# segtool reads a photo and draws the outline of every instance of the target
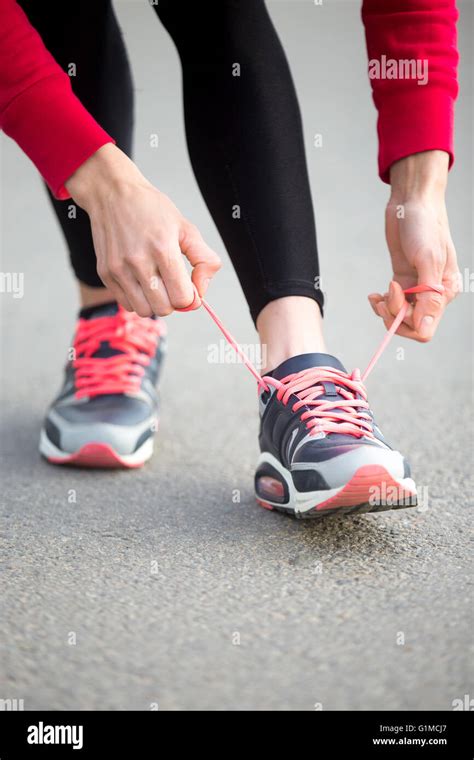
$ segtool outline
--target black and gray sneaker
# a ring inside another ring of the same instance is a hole
[[[417,505],[416,486],[410,475],[409,466],[401,454],[388,445],[376,424],[367,400],[367,392],[357,369],[350,375],[334,356],[315,353],[296,356],[284,362],[264,379],[268,387],[259,394],[261,420],[260,441],[261,452],[255,476],[256,499],[264,508],[281,510],[298,517],[318,517],[332,513],[379,511]]]
[[[80,312],[70,358],[65,369],[65,379],[61,390],[48,411],[41,434],[40,452],[49,462],[90,467],[140,467],[151,457],[153,450],[153,439],[158,423],[158,395],[156,387],[164,356],[166,328],[164,320],[157,318],[142,318],[125,310],[114,302],[84,309]]]

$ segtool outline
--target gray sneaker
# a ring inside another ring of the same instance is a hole
[[[260,391],[260,454],[255,477],[256,502],[268,509],[282,511],[298,518],[319,517],[330,514],[348,514],[417,506],[416,486],[411,476],[409,466],[403,455],[389,445],[376,424],[367,399],[367,393],[357,369],[350,375],[336,357],[320,353],[307,353],[288,359],[267,376],[268,389]]]
[[[154,435],[158,424],[158,395],[156,387],[166,347],[166,328],[164,320],[157,318],[142,318],[125,310],[114,301],[100,306],[83,309],[80,313],[71,353],[72,357],[66,366],[63,386],[47,413],[40,439],[40,452],[50,463],[97,467],[140,467],[152,456]]]

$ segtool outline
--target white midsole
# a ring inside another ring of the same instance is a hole
[[[278,471],[286,482],[289,494],[289,503],[282,504],[265,497],[265,501],[273,506],[280,507],[285,507],[291,509],[296,513],[303,513],[309,510],[335,496],[344,489],[346,484],[336,488],[302,493],[295,488],[290,472],[272,455],[268,452],[261,453],[257,462],[257,468],[264,463],[268,464]],[[416,495],[416,484],[412,478],[398,478],[390,473],[394,481],[399,485],[400,489],[407,490]],[[257,493],[257,498],[261,498]]]
[[[133,454],[124,454],[116,453],[125,464],[132,465],[146,461],[150,459],[153,453],[153,437],[149,437]],[[41,432],[39,446],[40,453],[47,458],[67,460],[77,452],[65,452],[54,445],[48,438],[44,429]],[[90,443],[99,443],[93,442]]]

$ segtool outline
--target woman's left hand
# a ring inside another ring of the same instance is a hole
[[[396,334],[427,343],[433,336],[448,304],[458,293],[460,279],[455,248],[451,237],[445,202],[445,193],[448,169],[448,154],[441,151],[429,151],[409,156],[393,165],[391,171],[391,182],[392,190],[385,217],[386,235],[394,276],[386,294],[373,293],[369,295],[369,300],[375,313],[383,319],[388,329],[405,301],[403,290],[418,284],[436,285],[443,284],[444,293],[430,292],[417,294]]]

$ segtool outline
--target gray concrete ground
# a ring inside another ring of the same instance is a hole
[[[24,698],[25,709],[147,709],[155,702],[163,709],[310,709],[451,709],[452,701],[472,691],[472,577],[470,568],[472,480],[471,332],[472,294],[463,293],[450,309],[433,344],[422,346],[395,339],[369,381],[371,400],[383,430],[410,457],[427,509],[302,524],[255,507],[252,489],[253,466],[257,455],[255,390],[252,379],[240,365],[208,363],[208,347],[221,339],[205,312],[170,317],[170,351],[162,389],[163,411],[156,456],[143,471],[102,473],[53,468],[38,458],[37,441],[44,409],[58,387],[77,305],[64,247],[33,168],[12,143],[2,137],[2,272],[24,272],[24,299],[2,293],[2,503],[1,698]],[[383,209],[388,190],[376,178],[375,118],[365,74],[365,52],[358,3],[334,2],[318,7],[309,2],[270,2],[270,9],[288,52],[302,106],[327,300],[327,330],[330,348],[351,367],[365,365],[383,332],[367,305],[366,294],[387,285],[390,269],[383,236]],[[212,245],[222,252],[222,246],[194,182],[184,145],[177,56],[146,2],[119,2],[117,7],[129,47],[137,84],[137,162],[201,229]],[[450,181],[449,211],[462,269],[471,266],[472,234],[472,98],[470,25],[472,5],[461,2],[462,95],[458,105],[457,162]],[[241,342],[255,342],[255,335],[228,259],[208,297]],[[160,148],[148,147],[151,133],[159,133]],[[323,134],[323,148],[313,148],[314,133]]]

